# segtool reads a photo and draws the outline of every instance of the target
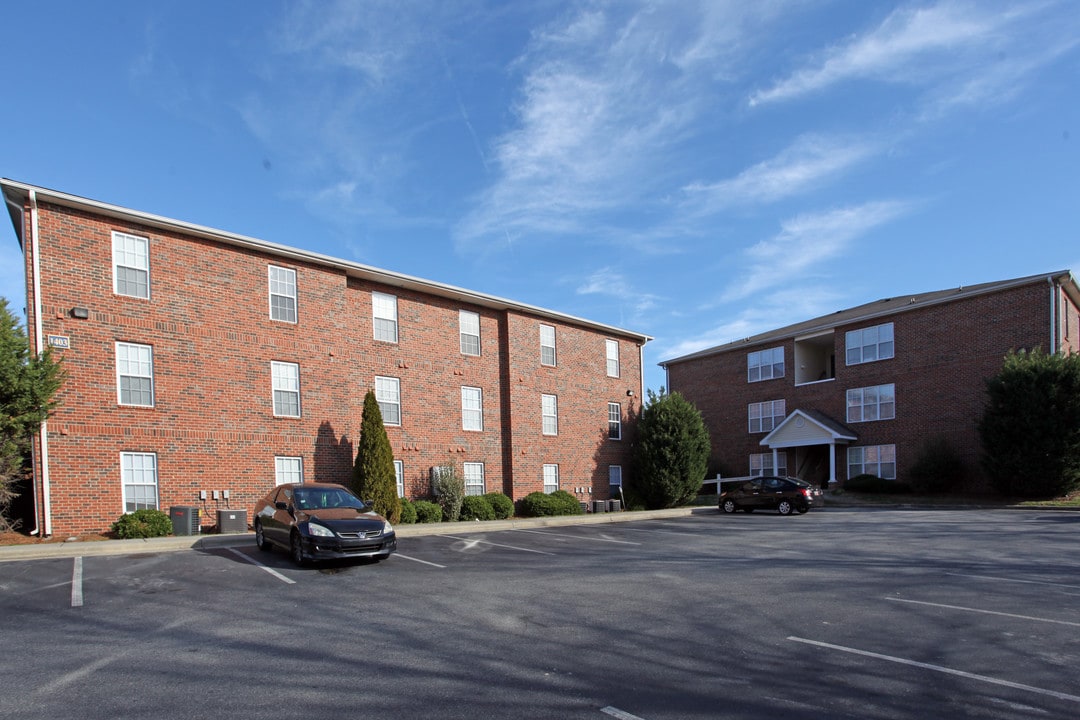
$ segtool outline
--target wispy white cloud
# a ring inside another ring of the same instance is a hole
[[[824,183],[879,152],[879,146],[872,141],[848,137],[827,137],[815,134],[801,136],[776,156],[748,168],[732,178],[714,183],[694,183],[685,187],[686,202],[700,212],[714,212],[735,205],[769,203],[820,187]]]
[[[754,296],[772,288],[792,282],[793,278],[806,279],[827,261],[839,257],[854,240],[875,228],[891,221],[908,212],[911,204],[899,201],[879,201],[817,213],[803,214],[784,222],[777,236],[758,243],[744,251],[750,266],[742,273],[741,279],[728,288],[722,295],[722,301],[728,302]]]
[[[619,301],[621,305],[631,308],[633,315],[639,315],[656,307],[660,298],[655,294],[648,292],[642,287],[630,280],[622,273],[610,267],[604,267],[595,271],[586,278],[576,289],[577,295],[598,295],[611,297]]]

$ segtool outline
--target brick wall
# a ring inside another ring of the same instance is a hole
[[[377,375],[400,379],[402,424],[386,428],[396,458],[404,464],[406,495],[416,498],[430,493],[429,468],[447,462],[483,462],[486,486],[517,498],[542,487],[541,465],[559,463],[563,489],[591,486],[596,497],[607,497],[607,464],[629,465],[630,427],[621,442],[607,440],[607,401],[621,401],[628,418],[641,387],[640,347],[634,339],[523,312],[463,304],[443,297],[349,277],[344,269],[155,227],[43,202],[38,215],[44,335],[68,336],[71,348],[59,352],[69,375],[47,433],[54,535],[105,530],[124,510],[119,463],[121,451],[157,454],[160,508],[186,504],[204,508],[203,525],[216,523],[215,511],[226,507],[248,509],[275,484],[275,455],[302,457],[305,481],[347,481],[350,476],[365,394]],[[113,293],[111,232],[116,230],[150,238],[150,300]],[[118,405],[115,347],[119,340],[153,347],[154,408]],[[298,323],[270,321],[267,270],[270,264],[297,270]],[[273,360],[300,365],[301,418],[274,417],[270,365]],[[398,297],[398,343],[373,340],[371,291]],[[481,387],[483,398],[483,432],[462,430],[461,386]],[[480,314],[481,355],[462,355],[459,344],[459,313],[463,308]],[[560,433],[555,439],[540,434],[540,392],[559,394]],[[539,322],[556,326],[559,339],[559,367],[539,367]],[[609,337],[620,341],[622,378],[606,378],[604,340]],[[229,501],[199,500],[199,491],[230,490]],[[88,319],[73,319],[72,307],[88,308]],[[33,258],[28,240],[26,256],[28,277]]]

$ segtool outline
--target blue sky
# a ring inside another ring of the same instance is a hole
[[[654,389],[665,383],[658,361],[876,299],[1065,269],[1080,272],[1080,15],[1075,0],[875,2],[869,0],[605,2],[377,1],[331,2],[112,1],[13,3],[5,7],[1,56],[7,77],[0,148],[0,176],[492,294],[647,333],[646,384]],[[6,221],[0,231],[0,292],[16,310],[24,305],[18,242]]]

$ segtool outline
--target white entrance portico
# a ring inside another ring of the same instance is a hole
[[[842,444],[846,445],[857,440],[857,434],[849,428],[818,411],[797,409],[791,413],[764,438],[759,442],[762,446],[770,448],[773,454],[773,468],[778,467],[778,450],[819,445],[828,445],[829,466],[828,481],[830,487],[836,483],[836,446]]]

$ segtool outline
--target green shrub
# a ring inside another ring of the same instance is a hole
[[[913,491],[919,493],[944,493],[957,490],[963,481],[964,467],[962,460],[945,439],[941,437],[925,442],[909,473],[909,477]]]
[[[899,494],[910,493],[912,490],[910,485],[893,480],[884,479],[870,474],[861,474],[845,481],[843,488],[849,492],[856,492],[886,494]]]
[[[482,496],[487,499],[493,510],[495,518],[500,520],[510,518],[514,512],[514,503],[509,497],[500,492],[491,492]]]
[[[400,501],[401,510],[399,522],[403,524],[415,524],[417,521],[417,512],[413,503],[405,498],[401,498]]]
[[[544,517],[582,514],[583,512],[579,501],[571,494],[562,490],[549,494],[537,491],[529,494],[518,502],[518,515],[525,517]]]
[[[478,495],[476,496],[467,496],[463,498],[459,519],[463,521],[468,520],[495,520],[495,513],[490,501],[484,496]]]
[[[111,527],[113,534],[118,538],[122,539],[162,537],[170,535],[173,529],[171,520],[168,514],[162,511],[153,509],[141,509],[128,514],[122,515]]]
[[[433,523],[440,522],[443,517],[443,510],[441,506],[436,503],[424,500],[416,500],[412,505],[416,514],[416,521],[419,523]]]
[[[465,486],[464,479],[457,470],[454,464],[448,462],[440,466],[433,481],[433,491],[436,497],[436,502],[441,506],[443,519],[449,522],[456,522],[460,514],[462,502],[465,495]]]

